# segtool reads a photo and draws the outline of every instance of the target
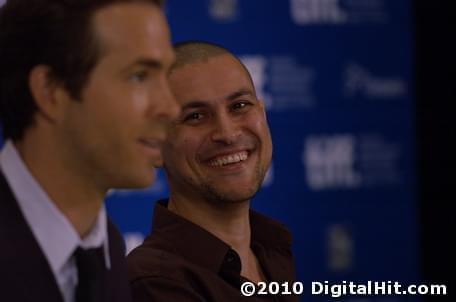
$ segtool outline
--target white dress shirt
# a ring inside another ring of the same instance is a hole
[[[7,140],[0,154],[0,167],[33,234],[45,256],[56,279],[63,296],[65,302],[74,302],[75,290],[77,283],[77,268],[73,254],[77,247],[90,248],[103,246],[107,269],[110,269],[109,245],[107,231],[107,216],[105,206],[101,207],[95,224],[86,237],[82,239],[70,222],[56,206],[28,169],[12,142]]]

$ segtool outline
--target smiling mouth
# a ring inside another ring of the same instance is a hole
[[[209,161],[209,165],[212,167],[220,167],[233,164],[239,163],[244,161],[248,159],[249,155],[249,151],[242,151],[240,152],[239,152],[227,155],[220,156],[213,159]]]

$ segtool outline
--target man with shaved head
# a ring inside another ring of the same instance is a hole
[[[181,108],[181,115],[171,128],[163,148],[164,163],[170,190],[170,198],[158,202],[155,207],[152,232],[141,246],[128,255],[129,276],[134,301],[296,301],[298,297],[290,295],[260,295],[253,297],[244,297],[240,290],[241,284],[247,281],[257,283],[261,281],[293,282],[294,270],[290,247],[291,235],[283,225],[250,209],[250,201],[260,187],[270,163],[272,152],[272,145],[263,102],[257,98],[251,77],[243,64],[231,53],[222,47],[205,42],[191,41],[175,45],[176,61],[169,74],[170,86]]]

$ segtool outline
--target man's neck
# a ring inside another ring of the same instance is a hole
[[[38,144],[30,141],[15,142],[16,148],[25,164],[33,176],[47,194],[51,200],[73,226],[82,239],[90,232],[90,231],[96,220],[104,199],[104,193],[96,189],[89,179],[82,177],[66,165],[59,155],[58,149],[48,148],[45,150],[36,146],[43,146],[42,142]]]
[[[251,248],[251,231],[249,214],[250,208],[250,201],[235,203],[217,203],[198,200],[198,201],[189,200],[184,197],[171,194],[168,204],[168,209],[173,212],[198,225],[214,235],[227,244],[238,253],[241,259],[242,266],[241,275],[247,278],[257,282],[264,279],[258,261]]]

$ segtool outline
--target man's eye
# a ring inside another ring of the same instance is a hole
[[[203,118],[203,114],[199,112],[193,112],[189,114],[188,114],[184,117],[184,121],[190,121],[201,120]]]
[[[250,105],[251,105],[251,103],[246,101],[242,101],[240,102],[234,103],[231,108],[234,110],[240,110]]]
[[[134,82],[142,82],[147,79],[148,75],[147,71],[138,71],[133,73],[129,76],[129,79]]]

